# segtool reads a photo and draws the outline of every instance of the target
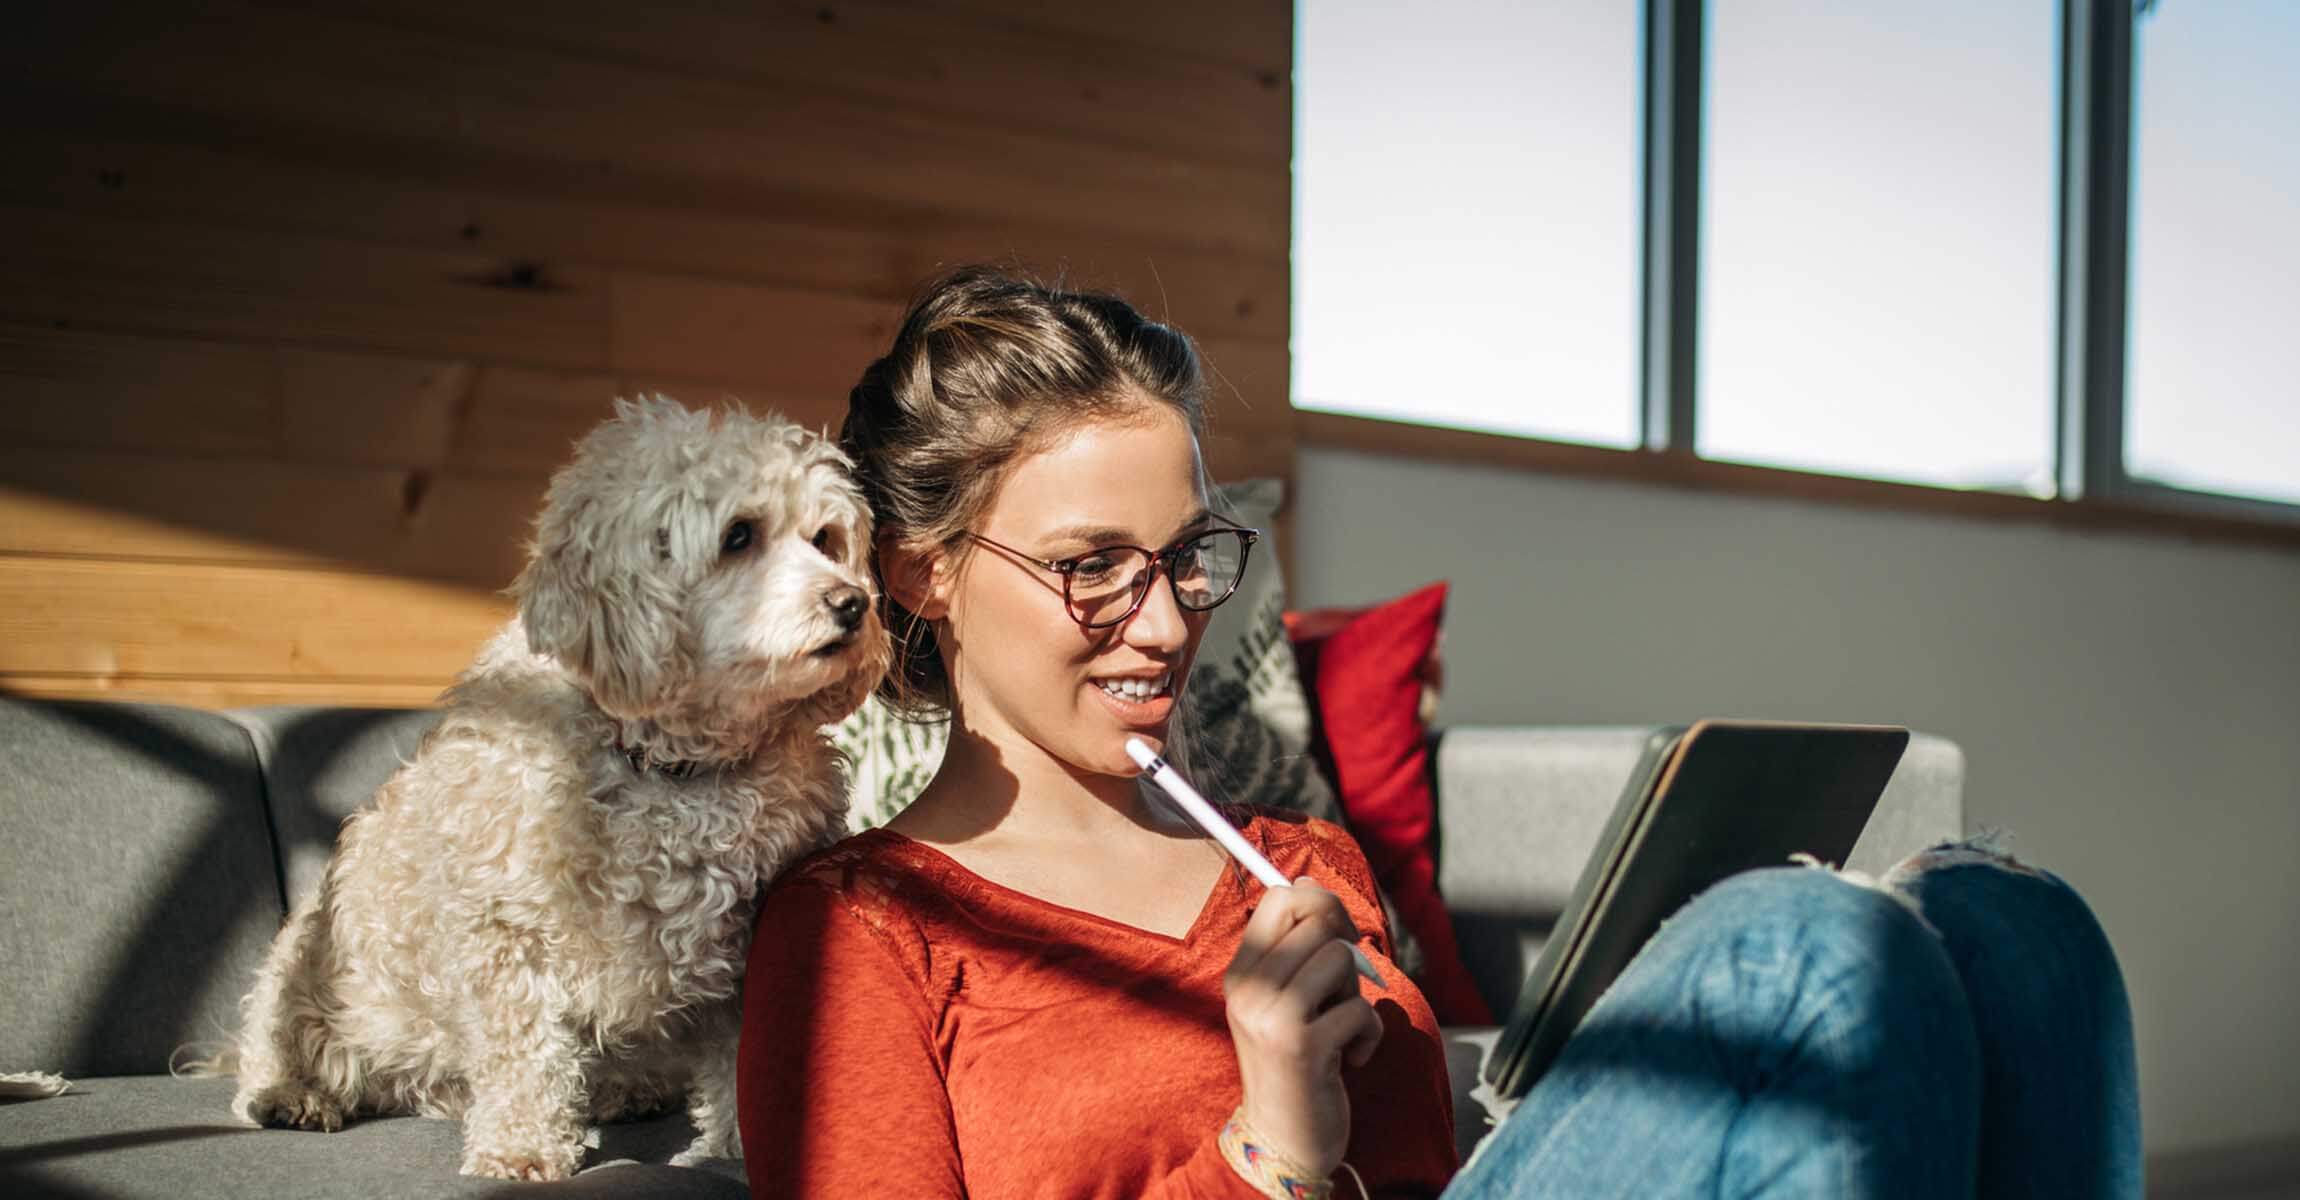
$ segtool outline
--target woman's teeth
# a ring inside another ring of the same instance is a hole
[[[1100,680],[1098,684],[1104,691],[1118,698],[1136,702],[1143,702],[1165,694],[1169,686],[1171,677],[1169,673],[1152,679],[1133,678]]]

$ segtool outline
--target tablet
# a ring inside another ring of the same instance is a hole
[[[1665,919],[1710,885],[1748,869],[1784,865],[1801,852],[1835,865],[1846,861],[1907,745],[1909,732],[1897,727],[1704,720],[1691,726],[1660,729],[1651,736],[1483,1071],[1485,1079],[1501,1098],[1520,1098],[1549,1067],[1583,1017]]]

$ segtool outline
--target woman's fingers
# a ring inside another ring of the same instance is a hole
[[[1303,970],[1304,966],[1321,948],[1335,945],[1341,941],[1325,923],[1313,920],[1300,923],[1291,928],[1253,969],[1254,974],[1278,986],[1284,986]]]
[[[1313,1035],[1323,1043],[1329,1038],[1339,1042],[1342,1060],[1353,1068],[1363,1066],[1374,1054],[1385,1031],[1376,1010],[1359,995],[1353,995],[1317,1017],[1312,1021]]]
[[[1346,944],[1336,939],[1313,935],[1296,959],[1293,971],[1279,982],[1278,1002],[1293,1017],[1306,1021],[1341,1001],[1358,994],[1357,975]]]
[[[1362,998],[1348,944],[1331,937],[1316,923],[1299,924],[1261,961],[1257,969],[1227,990],[1233,1016],[1270,1043],[1287,1045],[1307,1060],[1341,1052],[1343,1045],[1320,1034],[1318,1022],[1337,1008],[1352,1005],[1371,1011]]]
[[[1252,912],[1242,933],[1239,947],[1232,959],[1230,974],[1239,975],[1254,968],[1300,919],[1299,911],[1283,899],[1281,891],[1273,890],[1265,893]]]
[[[1355,941],[1357,932],[1340,898],[1308,876],[1295,879],[1295,886],[1287,890],[1293,902],[1303,906],[1328,921],[1333,928],[1335,936],[1347,941]]]
[[[1257,904],[1242,934],[1240,946],[1231,963],[1230,976],[1258,972],[1262,960],[1283,943],[1294,930],[1307,922],[1324,925],[1322,936],[1354,941],[1357,934],[1338,898],[1306,877],[1290,888],[1269,889]],[[1292,973],[1292,966],[1278,976],[1281,980]]]

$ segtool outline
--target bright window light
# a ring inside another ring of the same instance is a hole
[[[1370,0],[1301,0],[1296,9],[1292,350],[1294,404],[1303,408],[1623,447],[1637,444],[1639,6],[1605,0],[1526,4],[1516,0],[1438,0],[1406,6]]]
[[[1842,0],[1713,0],[1710,19],[1697,451],[1707,457],[1914,482],[2051,494],[2053,432],[2058,5],[1997,0],[1933,0],[1929,3],[1846,3]]]
[[[2300,504],[2300,76],[2293,63],[2300,46],[2300,5],[2288,0],[2162,0],[2137,22],[2125,466],[2134,478],[2192,489]]]

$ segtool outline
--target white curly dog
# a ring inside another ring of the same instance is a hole
[[[660,397],[621,403],[551,482],[527,565],[513,586],[519,611],[445,695],[442,718],[415,755],[342,830],[322,885],[288,917],[244,1003],[234,1113],[257,1124],[336,1131],[349,1116],[410,1112],[463,1120],[465,1174],[526,1179],[564,1179],[580,1165],[591,1124],[686,1101],[700,1135],[675,1162],[739,1155],[733,1071],[739,992],[757,895],[780,867],[844,834],[847,798],[839,762],[822,729],[853,711],[885,672],[889,655],[868,567],[869,513],[837,448],[783,419],[691,410]]]

